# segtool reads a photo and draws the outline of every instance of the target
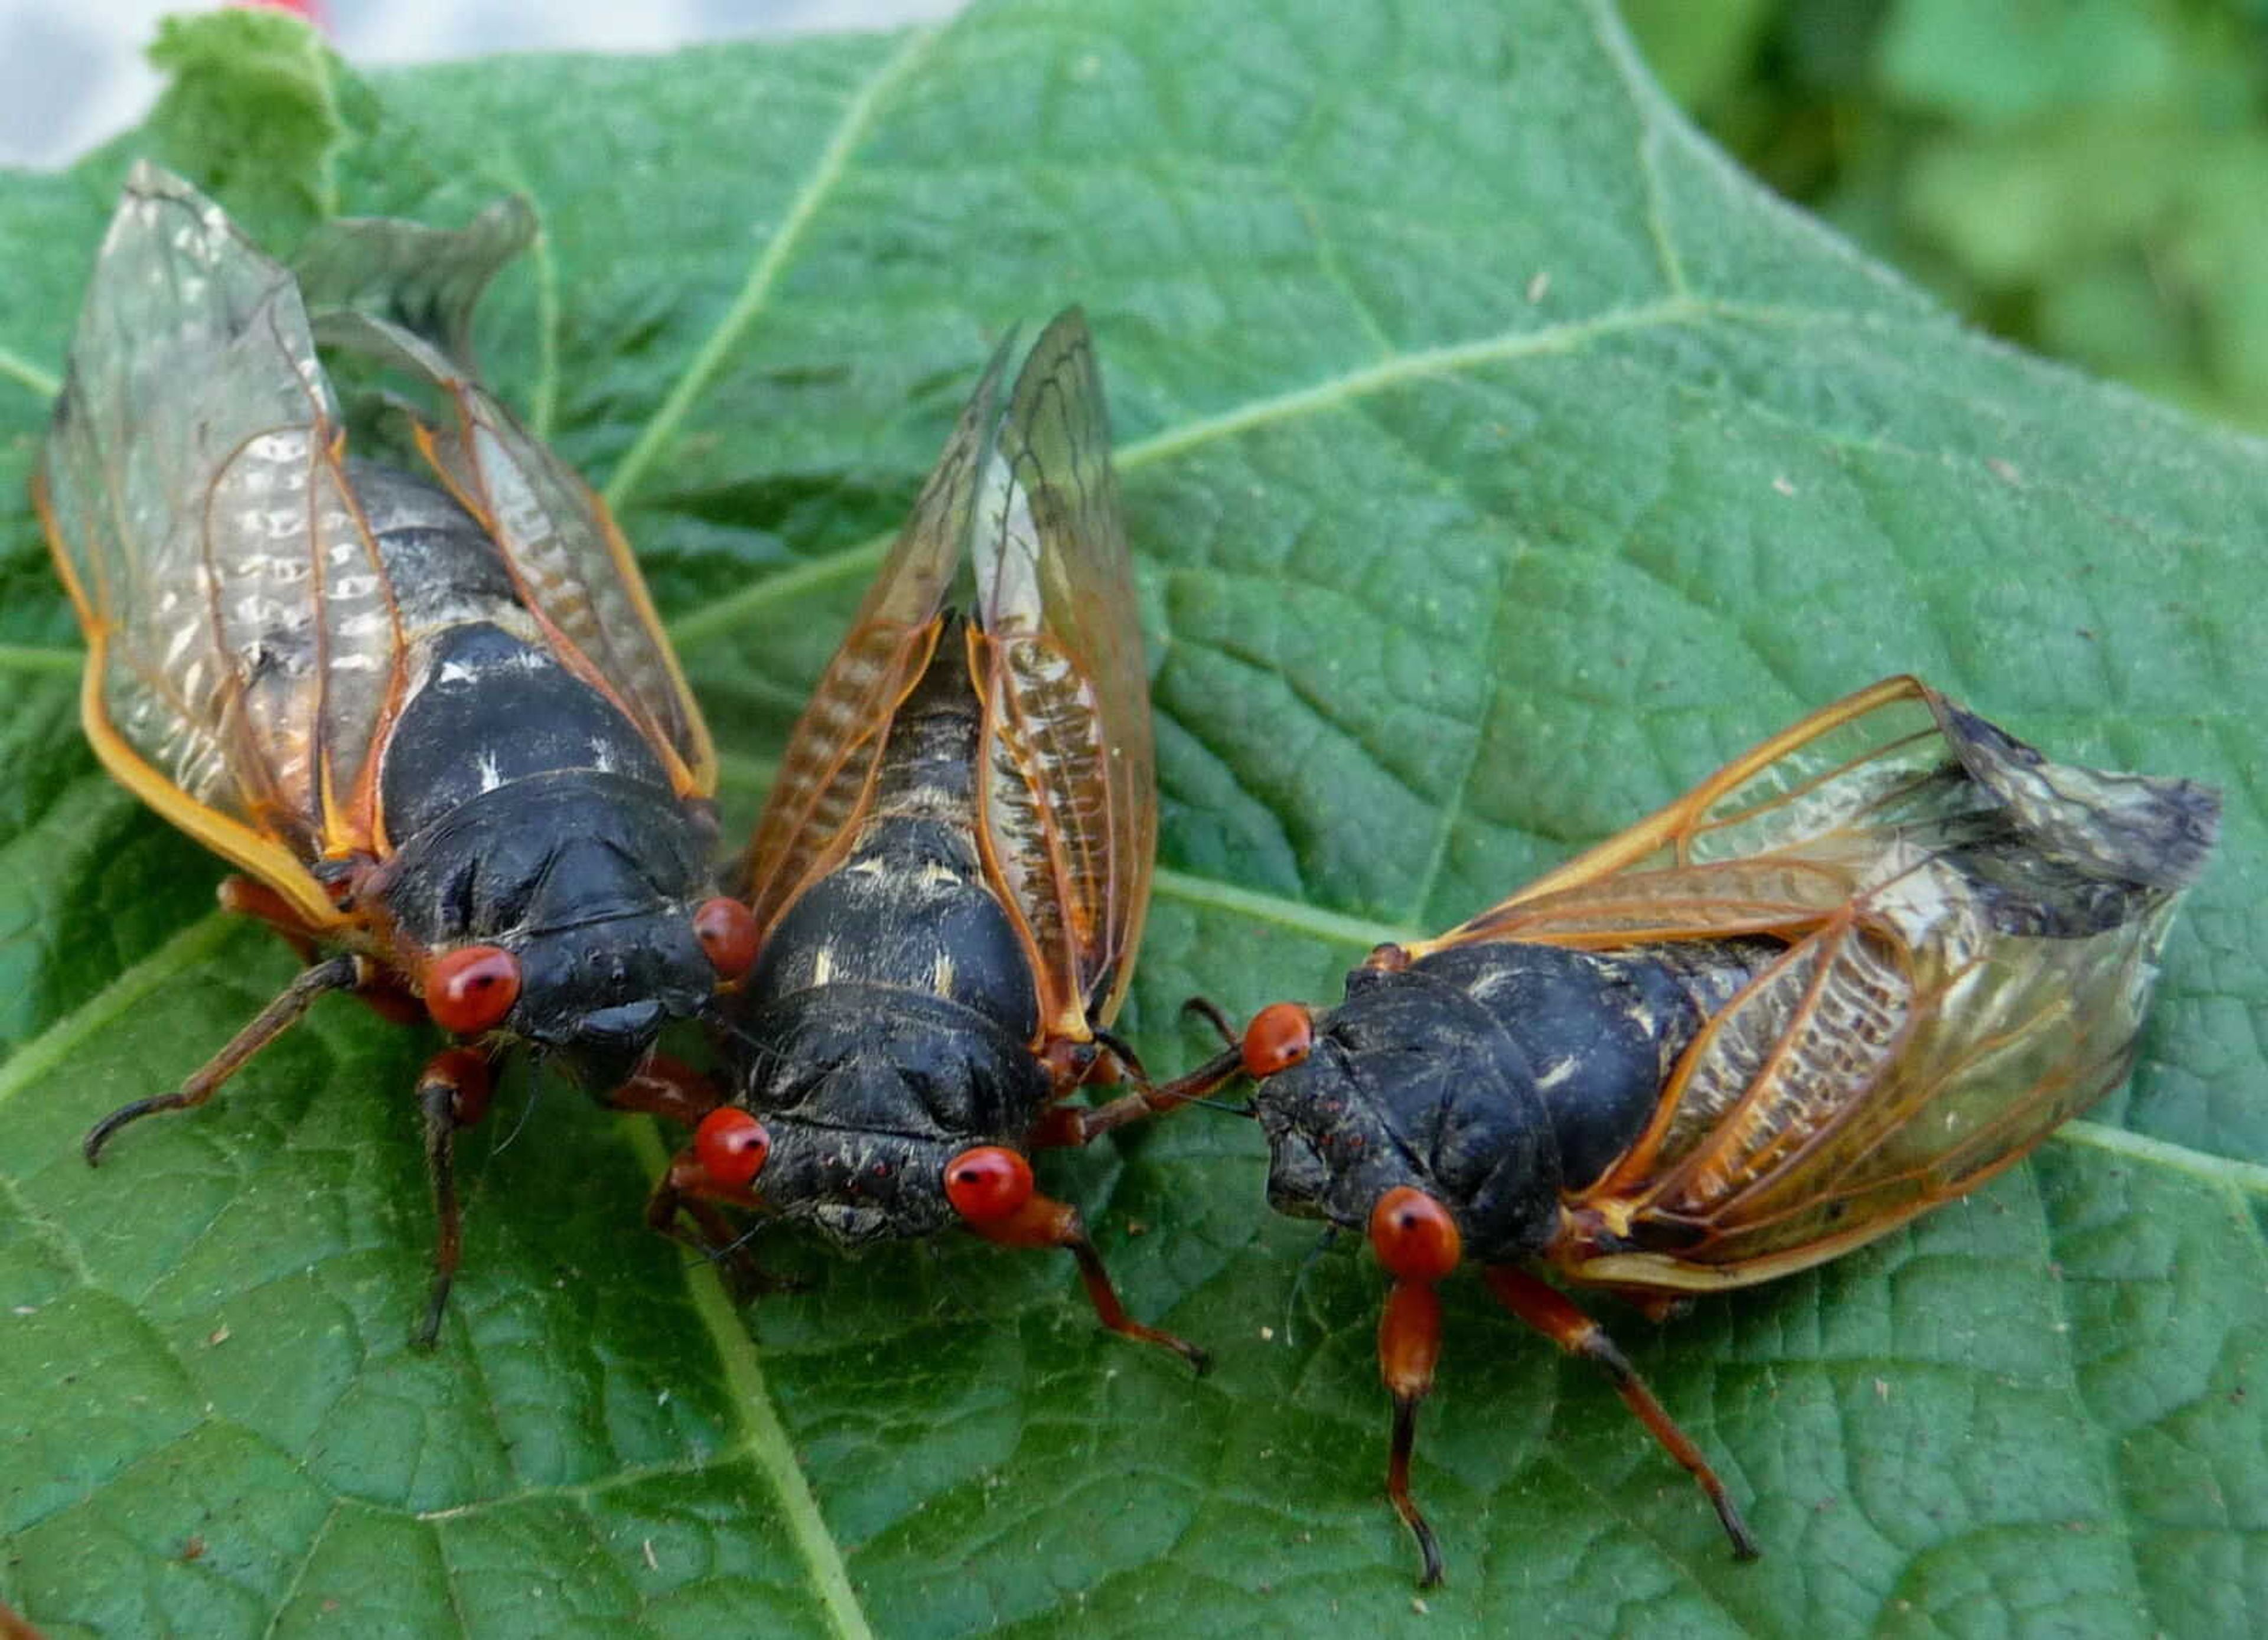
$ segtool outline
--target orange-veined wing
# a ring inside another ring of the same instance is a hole
[[[1555,1258],[1580,1280],[1693,1290],[1757,1282],[1832,1257],[1984,1180],[2124,1078],[2154,979],[2157,953],[2181,891],[2202,868],[2217,828],[2218,798],[2197,784],[2059,766],[1910,680],[1897,680],[1806,721],[1646,825],[1638,848],[1616,842],[1586,857],[1616,862],[1605,872],[1520,901],[1517,938],[1598,945],[1610,923],[1633,930],[1619,944],[1765,932],[1789,945],[1715,1016],[1683,1055],[1646,1131],[1603,1177],[1570,1194]],[[1918,739],[1883,710],[1910,702],[1929,713]],[[1710,895],[1736,879],[1753,897],[1710,909]],[[1720,857],[1667,868],[1653,864],[1663,849]],[[1810,889],[1838,879],[1846,891],[1831,905]],[[1746,840],[1755,855],[1723,858],[1726,840]],[[1658,906],[1693,918],[1679,928],[1653,915]]]
[[[1828,706],[1764,741],[1655,814],[1528,884],[1505,901],[1437,938],[1408,946],[1413,959],[1455,945],[1506,938],[1609,947],[1651,938],[1701,938],[1802,930],[1846,901],[1873,855],[1867,837],[1947,797],[1944,778],[1953,760],[1925,685],[1904,676],[1889,679]]]
[[[1112,1018],[1131,972],[1145,912],[1156,841],[1154,750],[1138,604],[1110,454],[1108,418],[1093,343],[1077,309],[1058,315],[1036,342],[1012,393],[982,497],[974,550],[980,631],[971,632],[971,672],[985,706],[978,790],[985,854],[1030,945],[1041,988],[1042,1030],[1081,1041]]]
[[[778,917],[852,841],[871,799],[880,758],[897,709],[928,667],[942,627],[941,612],[976,517],[978,491],[996,451],[998,386],[1012,336],[1000,343],[957,422],[907,521],[796,724],[745,859],[746,887],[760,932],[768,932]]]
[[[717,767],[711,737],[660,624],[634,558],[601,500],[541,442],[531,436],[473,374],[468,357],[473,307],[492,276],[534,236],[534,219],[522,201],[492,206],[465,230],[446,232],[394,220],[335,221],[312,238],[298,261],[317,335],[328,346],[357,349],[422,379],[447,400],[438,425],[418,424],[416,443],[440,478],[494,541],[519,599],[561,662],[616,703],[654,748],[681,795],[707,798],[714,793]]]
[[[373,747],[401,689],[399,621],[384,569],[346,478],[337,411],[292,277],[242,237],[217,207],[180,180],[145,164],[135,167],[95,265],[35,490],[55,555],[90,644],[82,713],[90,741],[114,776],[185,831],[282,892],[313,925],[342,921],[306,863],[372,845]]]

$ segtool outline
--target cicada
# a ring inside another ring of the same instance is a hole
[[[2204,866],[2218,830],[2219,798],[2196,783],[2060,766],[1910,677],[1864,689],[1766,740],[1677,802],[1436,939],[1375,949],[1330,1011],[1272,1004],[1216,1060],[1153,1095],[1167,1107],[1244,1075],[1270,1152],[1267,1196],[1278,1210],[1362,1232],[1392,1282],[1377,1336],[1381,1372],[1394,1404],[1387,1490],[1419,1547],[1426,1585],[1443,1575],[1438,1541],[1409,1492],[1416,1411],[1432,1385],[1442,1325],[1437,1283],[1469,1260],[1511,1313],[1604,1371],[1634,1413],[1702,1487],[1741,1557],[1757,1549],[1727,1490],[1599,1326],[1537,1273],[1624,1295],[1659,1316],[1683,1297],[1764,1283],[1847,1253],[1989,1180],[2127,1077],[2176,900]]]
[[[1144,922],[1155,837],[1153,749],[1138,618],[1094,353],[1083,318],[1071,311],[1049,324],[1000,406],[1006,342],[983,374],[905,526],[796,727],[745,864],[759,955],[725,1017],[727,1101],[707,1114],[666,1178],[652,1210],[662,1227],[705,1201],[733,1203],[814,1228],[843,1248],[963,1227],[999,1245],[1068,1249],[1105,1327],[1204,1360],[1189,1344],[1128,1318],[1074,1208],[1037,1191],[1028,1154],[1037,1146],[1079,1142],[1137,1107],[1090,1109],[1057,1101],[1139,1066],[1107,1029],[1130,977]],[[949,603],[964,559],[970,568],[965,607]]]
[[[122,1106],[86,1136],[90,1163],[121,1127],[149,1113],[197,1106],[327,991],[357,990],[398,1017],[429,1017],[457,1040],[427,1063],[416,1086],[438,1223],[435,1276],[419,1339],[434,1337],[460,1253],[453,1137],[486,1104],[493,1061],[507,1043],[530,1042],[601,1094],[645,1057],[664,1022],[696,1013],[754,957],[747,907],[711,892],[713,752],[629,552],[598,499],[482,386],[463,362],[473,302],[532,230],[524,204],[497,208],[460,234],[380,220],[329,224],[303,252],[301,277],[261,252],[209,199],[145,165],[135,170],[99,255],[35,488],[51,545],[89,645],[83,699],[84,731],[115,779],[235,867],[221,901],[278,929],[309,966],[180,1089]],[[352,452],[326,356],[368,354],[438,407],[410,421],[396,464]]]

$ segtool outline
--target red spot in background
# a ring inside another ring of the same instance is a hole
[[[318,29],[329,33],[328,21],[319,0],[229,0],[229,9],[250,9],[279,11],[298,17]]]

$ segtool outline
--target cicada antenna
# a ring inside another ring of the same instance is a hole
[[[527,1094],[520,1114],[509,1133],[490,1149],[490,1158],[501,1155],[516,1142],[526,1126],[539,1100],[545,1069],[550,1051],[540,1044],[532,1048],[527,1058]]]

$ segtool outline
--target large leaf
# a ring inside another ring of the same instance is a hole
[[[721,49],[657,61],[514,60],[388,75],[354,119],[294,118],[323,148],[239,202],[455,220],[502,188],[534,197],[545,239],[485,339],[508,387],[622,505],[720,733],[745,821],[791,717],[997,330],[1080,300],[1106,357],[1156,673],[1166,864],[1129,1027],[1153,1063],[1200,1052],[1173,1011],[1194,990],[1241,1011],[1279,994],[1321,997],[1372,938],[1443,924],[1678,791],[1757,735],[1879,673],[1911,667],[2067,758],[2202,776],[2228,788],[2227,850],[2183,921],[2133,1088],[1986,1191],[1827,1269],[1720,1302],[1660,1331],[1605,1305],[1641,1367],[1722,1467],[1770,1552],[1736,1566],[1696,1496],[1599,1385],[1459,1286],[1417,1477],[1451,1555],[1425,1633],[2229,1635],[2268,1628],[2268,1128],[2263,788],[2264,452],[1982,341],[1742,179],[1670,114],[1603,9],[1572,1],[1032,1],[983,6],[940,33]],[[962,1244],[839,1263],[788,1248],[814,1288],[743,1317],[636,1217],[662,1139],[549,1093],[521,1128],[507,1099],[476,1171],[468,1269],[438,1355],[408,1350],[430,1235],[407,1083],[424,1042],[331,1002],[205,1110],[134,1129],[92,1174],[74,1142],[98,1113],[180,1077],[289,974],[285,953],[210,912],[214,866],[103,780],[72,731],[73,643],[20,495],[92,249],[134,138],[63,178],[0,177],[0,1595],[55,1634],[1346,1633],[1411,1621],[1413,1555],[1381,1497],[1385,1409],[1371,1359],[1375,1272],[1263,1211],[1256,1136],[1200,1110],[1046,1171],[1088,1207],[1131,1305],[1217,1349],[1207,1381],[1097,1331],[1062,1262]],[[259,82],[173,105],[258,121]],[[146,140],[194,163],[202,133],[162,126]]]

